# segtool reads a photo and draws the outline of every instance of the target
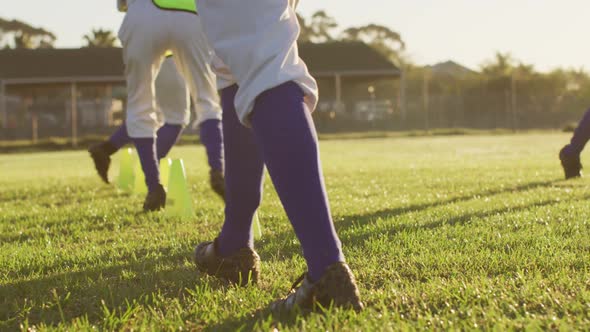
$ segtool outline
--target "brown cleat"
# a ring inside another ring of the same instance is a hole
[[[156,190],[148,192],[148,193],[144,202],[143,207],[144,212],[148,212],[157,211],[164,209],[166,202],[166,192],[162,185],[159,185]]]
[[[315,311],[322,308],[326,309],[332,306],[348,309],[352,309],[358,312],[362,310],[364,306],[361,301],[359,291],[354,277],[350,269],[346,263],[339,262],[334,264],[327,268],[322,277],[316,283],[311,283],[307,277],[307,274],[302,275],[294,284],[289,295],[282,299],[274,302],[270,306],[270,310],[275,313],[287,313],[292,311],[297,308],[303,311]]]
[[[109,184],[108,172],[111,162],[109,151],[111,149],[108,142],[94,145],[90,147],[88,151],[92,159],[96,170],[99,176],[105,183]]]
[[[257,284],[259,279],[260,269],[260,258],[256,252],[250,248],[242,248],[232,255],[228,257],[222,257],[217,254],[217,245],[216,240],[213,242],[205,242],[201,243],[195,248],[194,261],[200,271],[210,275],[225,279],[241,286],[245,286],[250,283]]]
[[[217,194],[224,200],[225,200],[225,184],[224,175],[222,171],[211,169],[209,174],[210,178],[210,185],[213,191]]]
[[[559,156],[564,172],[566,180],[582,177],[582,172],[581,174],[582,167],[579,155],[572,155],[567,152],[567,146],[560,151]]]

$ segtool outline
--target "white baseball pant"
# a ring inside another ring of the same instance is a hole
[[[133,138],[154,138],[159,125],[155,97],[155,80],[167,51],[173,51],[173,58],[179,71],[184,78],[195,101],[196,119],[197,124],[210,119],[221,119],[221,114],[215,76],[210,66],[212,53],[202,29],[199,16],[186,12],[161,10],[154,5],[151,0],[128,0],[128,9],[119,32],[119,37],[123,45],[123,56],[125,62],[128,94],[126,123],[129,136]]]
[[[160,126],[165,123],[186,126],[190,123],[190,96],[189,91],[184,79],[174,63],[173,57],[165,57],[155,82],[155,90],[159,124]]]

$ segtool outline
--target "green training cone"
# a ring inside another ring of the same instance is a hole
[[[255,239],[260,239],[262,236],[262,232],[260,223],[257,211],[254,215],[253,220],[252,227],[252,231]]]
[[[169,185],[169,181],[170,169],[172,162],[173,161],[169,158],[165,158],[160,160],[160,176],[162,185],[167,189]]]
[[[132,191],[134,184],[134,172],[133,168],[134,152],[131,148],[123,149],[118,153],[120,162],[119,175],[117,181],[117,185],[120,190],[127,191]]]
[[[170,167],[170,171],[168,188],[166,206],[166,214],[170,216],[175,216],[183,218],[192,217],[193,215],[193,209],[192,202],[188,188],[183,160],[181,159],[174,159]]]
[[[147,186],[145,181],[145,177],[139,158],[135,158],[134,179],[134,193],[139,195],[143,195],[147,194],[148,191]]]

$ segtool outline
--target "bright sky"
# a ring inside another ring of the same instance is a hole
[[[401,33],[407,44],[407,50],[413,60],[420,64],[431,64],[442,61],[454,60],[475,69],[497,51],[512,53],[516,58],[535,65],[539,70],[547,70],[557,67],[583,67],[590,70],[590,49],[588,19],[590,0],[360,0],[301,0],[299,9],[306,17],[318,9],[324,9],[344,27],[372,23],[385,25]],[[0,17],[7,19],[19,19],[50,30],[58,36],[57,47],[78,47],[82,45],[82,36],[94,28],[106,28],[117,31],[123,15],[116,11],[116,0],[0,0]]]

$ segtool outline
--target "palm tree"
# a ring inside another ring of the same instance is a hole
[[[6,48],[12,47],[19,48],[47,48],[52,47],[57,37],[52,33],[42,28],[36,28],[24,22],[16,20],[12,20],[10,21],[0,18],[0,43]]]
[[[494,59],[488,61],[481,65],[481,69],[482,73],[492,77],[509,76],[517,65],[517,61],[514,59],[510,53],[503,53],[497,52],[494,57]]]
[[[114,47],[116,42],[117,38],[112,31],[108,30],[98,29],[94,29],[89,33],[82,38],[87,42],[87,47]]]

